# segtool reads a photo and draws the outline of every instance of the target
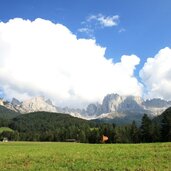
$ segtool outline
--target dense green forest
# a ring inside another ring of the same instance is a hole
[[[0,127],[8,127],[10,122],[11,122],[11,119],[16,117],[20,115],[20,114],[16,112],[6,108],[6,107],[0,105]]]
[[[3,119],[1,118],[5,119],[9,119],[19,116],[17,115],[21,115],[20,114],[16,112],[6,108],[7,107],[5,107],[1,105],[0,106],[0,118]]]
[[[157,117],[152,120],[145,113],[142,119],[139,127],[134,120],[131,124],[126,125],[118,126],[112,123],[98,123],[94,121],[89,121],[73,117],[69,115],[65,114],[54,113],[44,112],[36,112],[27,114],[19,115],[16,117],[9,119],[1,117],[0,122],[0,128],[5,126],[10,128],[15,131],[4,131],[0,133],[0,139],[7,138],[10,140],[29,141],[73,141],[87,143],[100,143],[103,135],[108,137],[107,143],[131,143],[152,142],[156,142],[165,141],[163,142],[171,141],[171,108],[169,108],[161,115]]]

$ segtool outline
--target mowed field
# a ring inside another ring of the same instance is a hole
[[[70,143],[65,143],[31,142],[10,142],[4,143],[0,142],[0,170],[3,171],[22,171],[26,170],[30,171],[34,170],[35,171],[43,170],[48,171],[54,170],[61,171],[126,171],[171,171],[171,143],[163,143],[141,144],[92,144]]]

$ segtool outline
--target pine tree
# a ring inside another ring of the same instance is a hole
[[[152,122],[148,116],[146,115],[148,114],[144,114],[144,117],[143,115],[140,129],[141,133],[141,138],[142,142],[152,142]]]
[[[155,122],[153,123],[152,124],[152,142],[159,142],[160,140],[160,126]]]
[[[171,141],[171,115],[170,115],[166,113],[166,114],[163,115],[163,118],[161,124],[161,141],[166,142],[167,141]]]
[[[133,121],[131,125],[130,130],[131,141],[132,143],[136,143],[140,142],[139,136],[140,138],[139,134],[139,130],[137,126],[135,121]]]

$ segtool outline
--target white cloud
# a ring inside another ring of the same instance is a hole
[[[118,25],[119,21],[119,15],[110,16],[106,16],[102,14],[98,14],[96,15],[91,15],[88,17],[87,17],[85,21],[81,22],[81,25],[84,27],[79,28],[78,31],[80,33],[84,33],[89,37],[94,39],[94,34],[96,30],[105,28],[106,27],[113,27]],[[126,30],[121,30],[121,32],[125,31]]]
[[[97,14],[99,15],[92,15],[87,18],[87,20],[88,22],[95,21],[99,23],[99,25],[101,25],[103,27],[110,27],[117,26],[118,25],[119,17],[118,15],[110,16],[105,16],[101,14]]]
[[[152,98],[156,97],[165,99],[170,100],[171,100],[171,49],[167,47],[163,49],[162,49],[152,58],[148,58],[146,64],[145,62],[144,66],[140,72],[140,76],[146,88],[146,97],[148,98]]]
[[[84,28],[80,28],[79,27],[78,32],[82,33],[86,33],[89,37],[93,38],[94,36],[93,37],[94,31],[94,30],[89,28],[83,27]]]
[[[19,19],[13,19],[5,23],[0,22],[0,82],[6,98],[10,98],[15,97],[21,100],[35,96],[42,95],[53,100],[56,105],[66,105],[74,107],[84,107],[88,102],[100,101],[108,93],[118,93],[122,95],[141,95],[141,85],[134,76],[135,66],[139,64],[140,61],[138,57],[134,55],[121,57],[121,62],[117,63],[113,63],[112,60],[107,60],[104,55],[105,53],[105,48],[96,44],[95,40],[89,39],[78,39],[75,35],[71,33],[69,29],[60,24],[55,24],[49,21],[41,19],[37,19],[34,21]]]
[[[81,28],[77,30],[80,32],[84,32],[89,33],[91,30],[87,28]]]
[[[122,28],[117,32],[121,33],[126,31],[126,29]]]

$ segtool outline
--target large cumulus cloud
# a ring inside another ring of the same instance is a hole
[[[148,58],[146,64],[145,62],[144,66],[140,72],[140,76],[145,86],[145,94],[146,98],[162,98],[167,100],[171,100],[171,49],[167,47],[165,48],[160,50],[154,57],[150,58]]]
[[[118,93],[124,95],[141,95],[142,86],[141,85],[134,76],[135,66],[139,64],[140,60],[137,56],[133,55],[127,56],[125,55],[121,57],[121,61],[117,63],[114,62],[105,58],[105,48],[100,46],[93,39],[78,39],[68,28],[61,24],[55,24],[49,21],[41,19],[37,19],[34,21],[25,20],[18,18],[7,21],[7,23],[0,22],[0,87],[8,99],[15,97],[21,100],[34,96],[41,95],[50,98],[58,105],[78,106],[83,107],[89,102],[100,101],[108,93]]]

